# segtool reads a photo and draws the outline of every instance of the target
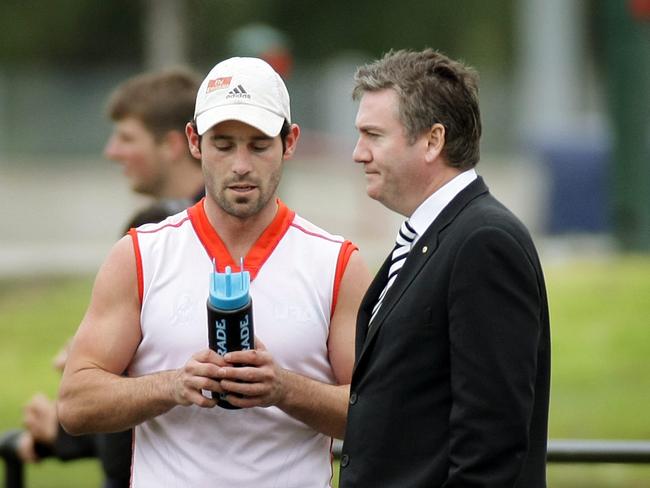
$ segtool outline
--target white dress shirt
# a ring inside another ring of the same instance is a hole
[[[477,178],[477,173],[473,168],[458,175],[437,190],[418,206],[409,219],[409,224],[418,233],[414,241],[412,247],[449,203],[453,200],[453,198]]]

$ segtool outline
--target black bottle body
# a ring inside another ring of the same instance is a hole
[[[254,329],[253,324],[252,301],[249,299],[247,304],[242,307],[231,310],[218,308],[211,304],[209,299],[207,302],[208,332],[209,347],[222,356],[229,352],[254,349]],[[218,405],[223,408],[230,409],[239,409],[239,407],[234,406],[221,397],[226,395],[224,395],[219,394]]]

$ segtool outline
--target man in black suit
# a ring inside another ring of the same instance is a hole
[[[549,316],[543,275],[532,239],[520,221],[490,194],[486,185],[474,169],[479,159],[480,121],[477,74],[471,69],[429,48],[421,52],[405,51],[390,52],[378,61],[359,68],[355,77],[354,99],[361,99],[355,125],[360,135],[352,157],[365,168],[368,195],[410,220],[403,225],[394,250],[381,268],[361,304],[357,322],[356,354],[346,434],[341,457],[340,488],[493,487],[544,488],[550,372]]]

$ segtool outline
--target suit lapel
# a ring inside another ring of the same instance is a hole
[[[384,298],[382,305],[369,328],[368,324],[372,309],[386,282],[386,277],[390,261],[390,256],[385,261],[372,283],[361,304],[357,322],[356,356],[355,371],[376,335],[395,306],[425,265],[434,255],[439,244],[439,235],[442,230],[447,227],[470,202],[480,195],[488,192],[488,188],[480,176],[464,189],[448,204],[411,249],[407,258],[395,281]]]
[[[356,357],[360,356],[361,348],[365,341],[368,330],[368,324],[371,317],[373,308],[377,301],[380,294],[387,282],[388,271],[391,260],[390,254],[385,260],[383,264],[375,276],[368,289],[360,305],[359,312],[357,318],[357,325],[355,347]]]
[[[424,265],[434,254],[438,244],[438,237],[437,232],[432,234],[427,231],[411,250],[394,283],[388,291],[378,312],[372,323],[368,326],[366,325],[367,332],[361,354],[365,351],[375,335],[384,324],[387,317],[398,302],[401,297],[419,273]],[[371,311],[376,299],[370,306]],[[368,324],[370,313],[365,323]],[[426,252],[421,251],[426,246]],[[387,274],[387,269],[383,271]]]

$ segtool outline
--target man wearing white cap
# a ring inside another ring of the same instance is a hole
[[[72,433],[117,431],[135,426],[132,486],[225,487],[328,487],[332,476],[330,452],[332,437],[343,437],[353,359],[354,325],[358,306],[370,277],[353,243],[324,231],[297,215],[276,196],[284,160],[293,156],[301,129],[291,122],[289,97],[282,79],[266,62],[253,58],[232,58],[217,64],[203,82],[197,95],[195,117],[185,128],[191,153],[202,162],[207,195],[200,203],[158,224],[150,224],[134,229],[116,244],[98,274],[90,305],[74,340],[60,389],[59,414],[63,426]],[[257,349],[220,355],[207,348],[206,302],[213,259],[221,273],[227,265],[237,270],[240,256],[250,274]],[[220,409],[207,391],[222,393],[237,410]]]

